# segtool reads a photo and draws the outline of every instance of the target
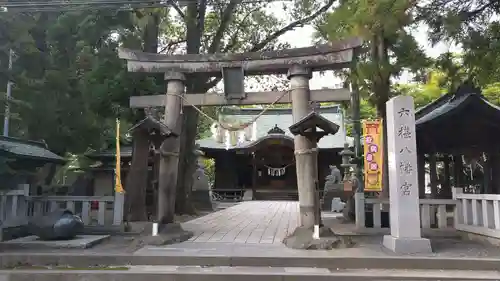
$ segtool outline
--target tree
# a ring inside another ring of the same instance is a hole
[[[71,12],[32,14],[18,14],[10,19],[8,14],[1,14],[0,17],[7,20],[9,33],[0,44],[4,54],[10,48],[14,48],[17,58],[11,76],[15,83],[13,90],[13,97],[20,102],[12,104],[12,111],[19,116],[19,120],[12,120],[11,135],[35,140],[44,139],[52,150],[60,154],[67,152],[80,153],[87,151],[89,147],[98,150],[114,141],[114,118],[121,116],[126,126],[128,117],[134,112],[127,109],[128,95],[139,90],[151,88],[151,82],[145,79],[131,77],[124,68],[124,63],[116,57],[118,42],[111,34],[116,31],[131,25],[128,13],[122,12],[98,11],[100,12]]]
[[[325,40],[334,40],[352,36],[359,36],[365,40],[364,50],[355,66],[353,75],[343,74],[348,82],[356,82],[359,86],[361,95],[375,106],[378,117],[385,119],[386,115],[386,103],[390,97],[396,94],[392,91],[391,79],[400,75],[403,70],[408,70],[417,73],[428,65],[428,61],[423,51],[408,30],[414,22],[412,17],[413,1],[407,0],[356,0],[352,1],[341,1],[339,7],[329,14],[321,21],[317,23],[317,32],[319,37]],[[383,186],[387,186],[388,179],[387,174],[387,154],[383,154],[385,158],[384,165]],[[384,125],[384,150],[387,151],[387,129]],[[384,192],[388,194],[385,187]]]
[[[447,41],[451,43],[460,44],[463,50],[462,55],[462,65],[461,70],[466,74],[466,78],[472,78],[481,86],[498,81],[500,77],[500,72],[497,67],[500,61],[500,24],[497,17],[500,13],[500,2],[496,0],[480,0],[471,2],[456,0],[431,0],[423,3],[417,6],[418,14],[418,19],[428,24],[430,28],[430,39],[433,44],[442,41]],[[445,55],[442,59],[449,60]]]
[[[412,1],[402,0],[384,0],[380,1],[366,0],[357,0],[355,1],[342,1],[339,7],[317,24],[317,35],[325,40],[334,40],[352,36],[360,36],[365,40],[364,51],[355,68],[357,77],[352,77],[348,79],[357,79],[363,96],[372,102],[376,107],[378,116],[385,117],[385,103],[394,93],[391,88],[391,79],[399,76],[405,69],[417,73],[428,66],[429,62],[423,51],[408,30],[413,24],[412,13]]]

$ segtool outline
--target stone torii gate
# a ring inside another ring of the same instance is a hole
[[[119,57],[127,60],[128,72],[164,73],[167,91],[165,95],[138,96],[130,98],[131,108],[141,108],[165,106],[164,122],[174,133],[162,143],[160,150],[161,155],[158,200],[158,222],[162,225],[173,223],[177,175],[178,171],[181,124],[182,106],[248,105],[253,104],[292,103],[292,111],[294,123],[298,122],[313,111],[310,103],[351,100],[351,92],[347,89],[337,89],[309,90],[309,82],[313,71],[333,70],[351,67],[362,41],[358,37],[311,47],[259,52],[233,54],[229,53],[170,55],[148,53],[123,49],[119,49]],[[297,170],[301,226],[310,230],[319,221],[317,209],[319,206],[315,199],[317,172],[312,169]],[[244,75],[265,75],[267,74],[286,74],[290,82],[290,89],[286,92],[265,92],[245,93],[243,83]],[[225,94],[203,93],[189,93],[185,94],[185,74],[203,73],[218,77],[224,77]],[[299,163],[311,163],[307,157],[314,157],[315,150],[306,137],[297,134],[294,141],[296,155],[304,155],[304,151],[310,151],[309,156],[296,157],[297,167],[305,167]],[[359,126],[354,127],[358,127],[356,139],[359,147]]]

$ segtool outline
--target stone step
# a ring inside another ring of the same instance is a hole
[[[496,271],[435,270],[419,270],[365,269],[339,269],[291,267],[210,267],[188,266],[131,266],[113,269],[107,268],[89,270],[69,269],[35,269],[31,270],[27,268],[14,270],[6,270],[0,271],[0,280],[5,281],[28,280],[33,279],[39,281],[85,281],[89,280],[98,281],[102,280],[139,281],[145,280],[166,281],[201,280],[205,281],[247,281],[255,279],[262,281],[293,281],[306,280],[325,281],[330,280],[334,281],[395,280],[500,280],[500,272]]]

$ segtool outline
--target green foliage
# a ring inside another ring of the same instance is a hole
[[[385,111],[385,102],[396,93],[391,92],[391,78],[396,78],[405,70],[418,73],[424,68],[429,65],[429,61],[421,48],[410,33],[409,29],[413,23],[412,13],[413,1],[403,0],[357,0],[353,1],[341,1],[339,7],[325,17],[322,21],[317,24],[317,35],[323,39],[331,41],[353,36],[359,36],[365,40],[364,53],[362,53],[356,67],[356,75],[348,78],[357,80],[362,96],[376,106],[378,115],[383,116]]]
[[[15,82],[13,97],[21,102],[12,104],[12,111],[18,115],[20,119],[12,121],[11,135],[35,140],[44,139],[52,150],[62,154],[68,151],[82,153],[89,148],[98,150],[109,145],[114,139],[115,118],[122,117],[125,121],[122,127],[126,127],[127,119],[133,121],[133,112],[128,109],[128,97],[132,94],[141,94],[155,90],[152,80],[127,74],[125,63],[116,56],[116,49],[119,44],[115,37],[123,27],[132,26],[128,12],[92,12],[66,12],[54,14],[44,14],[14,18],[8,23],[12,29],[31,36],[31,40],[21,37],[21,43],[16,36],[14,41],[5,43],[4,52],[9,47],[14,48],[17,58],[14,65],[13,78]],[[0,14],[1,18],[9,14]]]
[[[418,18],[428,24],[430,28],[429,36],[432,43],[436,43],[445,41],[461,45],[463,49],[460,68],[462,75],[466,78],[474,78],[479,85],[484,87],[488,84],[498,82],[500,78],[500,72],[498,66],[500,62],[500,24],[498,17],[500,14],[500,2],[496,0],[481,0],[473,1],[449,0],[432,0],[423,2],[418,7]],[[446,62],[442,65],[455,67],[449,63],[449,54],[440,58]]]
[[[205,158],[204,157],[203,162],[205,173],[207,175],[210,186],[211,185],[212,187],[215,181],[215,163],[214,159],[209,158]]]

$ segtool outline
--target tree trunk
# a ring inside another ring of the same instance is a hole
[[[148,136],[143,132],[135,132],[133,136],[133,148],[131,164],[126,180],[126,198],[125,207],[127,221],[147,221],[146,206],[145,207],[146,197],[146,191],[148,171],[149,143]]]
[[[181,155],[179,163],[179,175],[177,183],[176,206],[176,213],[181,214],[195,214],[195,209],[191,200],[191,189],[193,182],[193,177],[196,167],[196,157],[194,153],[195,147],[195,142],[197,134],[197,128],[199,117],[199,113],[192,108],[184,108],[184,127],[181,136]]]
[[[176,212],[180,214],[191,214],[195,213],[194,207],[191,201],[191,190],[193,182],[193,174],[196,168],[196,158],[194,154],[196,137],[197,137],[197,129],[199,118],[199,114],[195,109],[187,107],[183,109],[184,116],[183,123],[183,130],[181,136],[181,143],[179,159],[179,176],[177,180],[176,207]],[[198,6],[198,3],[189,4],[187,8],[186,19],[187,32],[186,34],[187,54],[196,54],[200,53],[201,39],[204,28],[204,20],[206,4],[203,0]],[[206,75],[193,74],[188,77],[186,85],[188,94],[195,92],[207,92],[205,83],[207,82]]]
[[[388,55],[388,48],[386,39],[384,37],[382,32],[374,35],[371,45],[371,54],[372,60],[377,66],[378,71],[373,81],[373,91],[376,97],[376,103],[377,115],[384,121],[383,128],[383,156],[382,187],[381,198],[389,198],[388,163],[387,131],[386,120],[386,102],[388,101],[390,92],[390,70],[386,68],[390,67],[390,63]]]
[[[145,190],[147,186],[149,149],[149,141],[147,136],[140,133],[134,136],[134,144],[132,160],[129,173],[126,180],[126,197],[125,205],[126,217],[128,221],[147,221],[146,202],[145,198],[146,194]],[[143,32],[143,51],[151,53],[157,53],[158,46],[159,20],[159,14],[154,12],[147,15],[148,21]],[[155,75],[156,81],[163,81],[162,75]]]

